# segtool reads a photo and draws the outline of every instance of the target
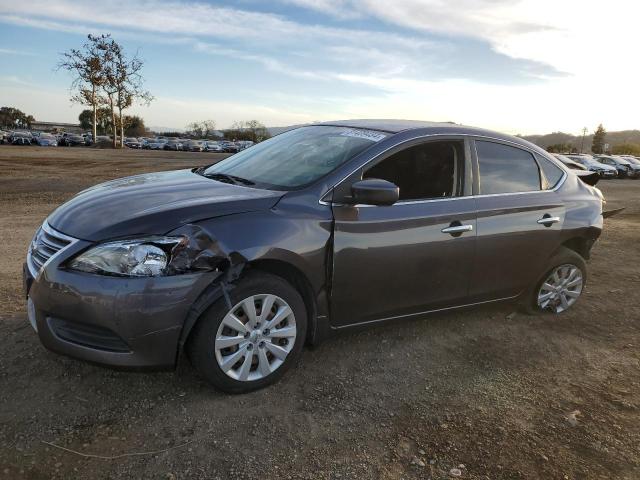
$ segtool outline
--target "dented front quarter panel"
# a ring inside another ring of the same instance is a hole
[[[185,228],[192,229],[196,226],[209,235],[214,241],[216,250],[227,257],[227,262],[232,265],[244,264],[249,265],[264,261],[272,261],[285,263],[294,268],[306,278],[316,298],[321,297],[327,286],[326,263],[330,245],[332,226],[332,216],[330,207],[314,202],[310,202],[303,193],[292,192],[287,195],[274,207],[268,210],[235,214],[202,221],[170,232],[171,236],[185,233]],[[318,305],[320,315],[326,314],[326,306]]]

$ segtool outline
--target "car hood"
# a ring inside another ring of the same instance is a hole
[[[112,238],[149,234],[164,234],[182,225],[213,217],[272,208],[285,192],[256,189],[219,182],[199,175],[190,170],[172,171],[146,174],[122,178],[100,184],[81,192],[53,212],[48,219],[49,225],[63,233],[76,238],[92,241],[100,241]]]

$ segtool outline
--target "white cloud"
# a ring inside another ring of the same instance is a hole
[[[182,43],[204,53],[245,60],[261,65],[267,73],[282,74],[302,82],[322,82],[327,86],[314,103],[293,98],[286,112],[272,106],[265,91],[265,100],[256,106],[232,102],[207,102],[160,99],[147,111],[153,123],[180,126],[198,116],[218,118],[221,125],[239,118],[263,116],[264,122],[280,124],[337,117],[396,117],[456,121],[521,133],[555,130],[578,131],[584,124],[591,128],[602,120],[609,129],[637,127],[638,101],[636,91],[640,64],[635,61],[637,40],[636,26],[640,5],[626,0],[610,0],[604,4],[595,0],[421,0],[279,0],[344,20],[343,28],[321,25],[322,15],[308,25],[279,15],[175,0],[107,1],[36,0],[22,3],[0,0],[0,22],[77,33],[101,30],[162,43]],[[479,72],[490,74],[493,67],[483,55],[492,50],[513,59],[505,70],[496,71],[493,78],[480,78]],[[327,100],[344,85],[365,87],[366,91],[339,101]],[[464,57],[465,38],[486,47],[477,58]],[[369,17],[393,26],[392,32],[361,27]],[[553,69],[569,75],[552,77]],[[193,113],[180,117],[183,108]]]
[[[147,123],[151,125],[158,125],[175,126],[182,129],[190,122],[213,118],[221,128],[229,127],[236,120],[255,118],[268,125],[281,125],[305,123],[318,119],[304,111],[298,111],[294,108],[278,107],[253,103],[249,104],[241,101],[210,101],[194,100],[159,97],[148,107],[136,107],[132,109],[132,113],[137,113],[147,119]]]
[[[443,0],[394,0],[392,4],[385,0],[280,0],[285,3],[291,3],[338,17],[354,15],[374,17],[384,22],[417,31],[473,38],[488,42],[496,50],[512,57],[533,60],[554,65],[561,71],[577,74],[589,70],[605,68],[613,62],[622,61],[625,69],[639,70],[638,62],[632,61],[638,43],[637,20],[640,9],[640,4],[627,0],[610,0],[604,3],[599,0],[458,0],[454,2]]]
[[[353,30],[297,23],[275,14],[255,12],[194,2],[190,3],[158,0],[145,0],[134,2],[119,0],[96,2],[84,0],[58,0],[54,2],[47,0],[34,0],[28,3],[17,3],[11,0],[0,0],[0,20],[23,25],[69,31],[90,31],[98,26],[135,31],[210,37],[238,40],[250,44],[289,45],[293,42],[303,42],[328,40],[366,43],[377,37],[377,42],[391,42],[395,44],[409,46],[421,40],[409,36],[362,30]]]
[[[284,3],[321,12],[342,19],[350,19],[362,17],[362,14],[351,4],[354,3],[347,0],[280,0]]]
[[[0,48],[0,55],[17,55],[19,56],[23,55],[30,56],[36,55],[32,52],[21,50],[14,49]]]
[[[213,118],[221,128],[226,128],[236,120],[257,118],[268,125],[281,125],[306,123],[318,120],[329,120],[331,115],[316,115],[293,108],[279,107],[256,103],[248,103],[240,101],[215,101],[183,99],[160,96],[154,100],[149,107],[135,106],[126,113],[142,115],[148,125],[157,125],[170,127],[183,128],[190,122]],[[27,80],[11,76],[0,76],[0,104],[11,104],[33,115],[37,120],[46,121],[77,122],[79,113],[86,107],[71,103],[67,96],[58,91],[40,87]],[[19,105],[14,103],[14,99],[20,99]]]

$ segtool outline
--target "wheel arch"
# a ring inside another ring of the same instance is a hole
[[[596,229],[589,229],[589,231],[585,234],[573,236],[563,241],[561,246],[569,249],[577,253],[585,260],[589,260],[591,250],[599,235],[600,231]]]
[[[313,342],[317,325],[317,305],[315,296],[313,289],[309,280],[302,271],[292,264],[283,260],[275,259],[259,259],[248,263],[247,267],[247,271],[260,271],[274,275],[284,279],[294,287],[299,292],[302,297],[307,310],[308,318],[308,325],[306,343]]]
[[[222,279],[217,279],[213,282],[202,292],[189,311],[182,330],[179,342],[177,356],[182,352],[192,333],[196,324],[200,321],[203,314],[218,300],[225,297],[225,289],[233,288],[234,281],[240,281],[247,272],[261,271],[282,278],[293,286],[300,294],[308,311],[308,326],[305,342],[310,343],[316,343],[318,322],[317,317],[317,305],[314,292],[310,282],[300,269],[287,261],[276,259],[258,259],[246,263],[242,268],[242,272],[238,278],[231,283],[226,282]]]

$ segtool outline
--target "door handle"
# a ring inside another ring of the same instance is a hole
[[[453,234],[451,235],[460,234],[465,232],[469,232],[473,230],[473,225],[468,224],[466,225],[461,224],[458,222],[454,222],[458,224],[453,223],[448,227],[442,229],[441,232],[444,233]]]
[[[560,221],[560,217],[553,217],[547,214],[545,214],[545,216],[536,221],[539,224],[545,225],[547,227],[548,227],[555,223],[559,223]]]

